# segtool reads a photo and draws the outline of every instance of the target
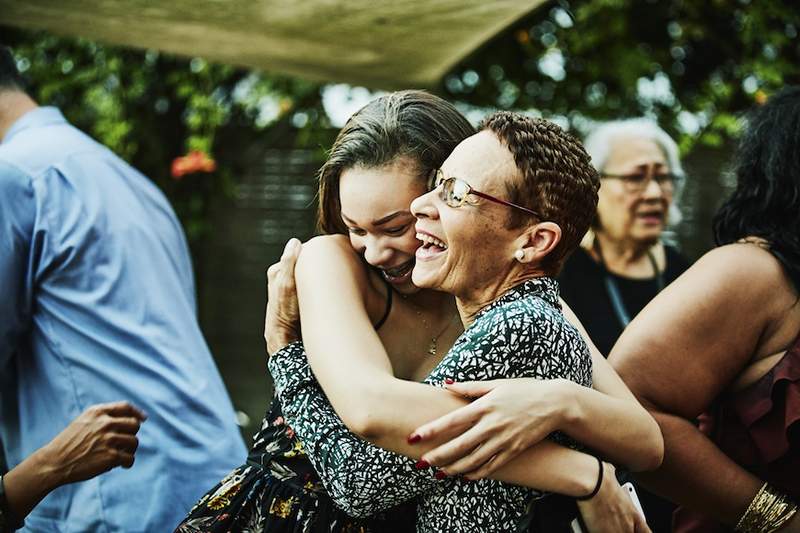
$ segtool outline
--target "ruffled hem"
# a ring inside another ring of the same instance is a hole
[[[337,508],[326,495],[313,492],[301,486],[278,478],[258,466],[248,464],[237,468],[201,498],[189,514],[177,528],[175,533],[218,533],[238,531],[281,533],[366,533],[372,530],[367,525],[349,517]]]
[[[768,464],[780,459],[791,450],[800,451],[800,338],[777,364],[757,382],[732,397],[731,405],[736,415],[749,434],[760,455],[761,460]]]

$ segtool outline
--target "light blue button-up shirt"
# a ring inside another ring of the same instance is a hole
[[[141,427],[135,465],[131,470],[116,469],[91,480],[62,487],[50,494],[25,521],[29,532],[170,532],[200,496],[245,459],[246,452],[236,426],[230,401],[197,323],[191,263],[183,232],[167,200],[154,184],[107,149],[67,123],[58,109],[42,107],[27,113],[12,126],[0,145],[0,434],[10,468],[49,441],[85,409],[95,403],[126,400],[143,409],[150,417]]]

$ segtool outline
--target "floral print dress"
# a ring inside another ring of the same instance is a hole
[[[359,533],[408,532],[414,531],[414,508],[412,504],[378,513],[365,519],[356,519],[348,516],[334,505],[308,458],[300,441],[282,416],[279,402],[275,400],[270,407],[260,430],[256,435],[246,464],[234,470],[201,498],[177,529],[175,533],[220,532],[277,533]]]

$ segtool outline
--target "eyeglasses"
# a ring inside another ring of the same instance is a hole
[[[445,178],[441,169],[432,169],[429,175],[427,184],[429,192],[441,187],[441,191],[439,195],[440,199],[450,207],[457,208],[462,206],[468,202],[468,196],[471,194],[499,204],[518,209],[538,218],[543,219],[536,211],[495,197],[473,189],[467,182],[456,177]]]
[[[640,194],[648,188],[652,180],[655,180],[663,193],[671,193],[674,188],[674,184],[678,177],[677,175],[670,173],[656,173],[650,168],[648,171],[629,174],[616,174],[602,173],[601,178],[617,179],[622,181],[626,192],[634,194]]]

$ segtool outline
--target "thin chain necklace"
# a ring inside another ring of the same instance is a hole
[[[427,350],[427,354],[432,357],[436,357],[438,348],[438,341],[441,336],[454,324],[459,317],[459,313],[455,313],[453,317],[447,322],[440,332],[435,335],[431,337]],[[422,316],[422,312],[417,310],[416,312],[423,324],[427,327],[427,323]]]

